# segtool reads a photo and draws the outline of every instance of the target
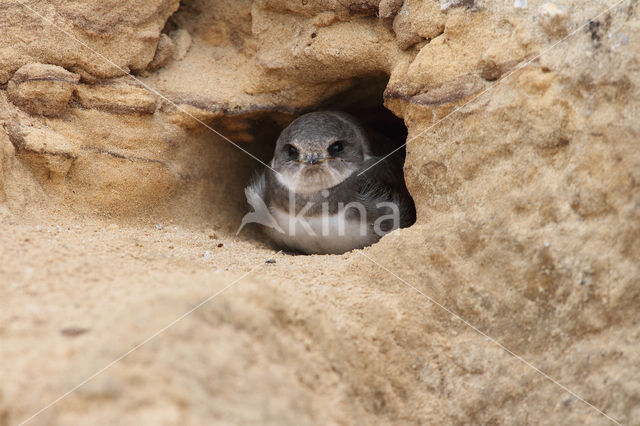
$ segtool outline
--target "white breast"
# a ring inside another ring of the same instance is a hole
[[[340,214],[312,217],[295,217],[280,209],[273,209],[271,213],[280,227],[285,232],[280,232],[275,229],[267,229],[269,236],[278,243],[289,248],[309,253],[326,254],[340,254],[355,249],[364,247],[373,244],[380,238],[367,223],[362,224],[357,220],[349,220]]]

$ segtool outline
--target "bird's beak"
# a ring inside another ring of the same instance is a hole
[[[303,162],[310,165],[314,165],[320,163],[322,160],[319,156],[318,154],[314,153],[306,155],[305,155],[303,159]]]

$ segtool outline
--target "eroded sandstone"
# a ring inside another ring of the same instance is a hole
[[[277,260],[262,278],[252,278],[232,297],[216,302],[159,341],[47,413],[43,424],[109,423],[116,414],[120,423],[203,424],[211,420],[271,423],[540,423],[605,424],[609,419],[469,327],[473,325],[617,421],[633,425],[639,417],[638,329],[640,294],[640,156],[636,110],[640,99],[637,57],[640,47],[637,5],[626,1],[609,9],[599,1],[377,1],[185,0],[113,3],[47,1],[31,5],[35,13],[16,0],[1,5],[0,96],[0,217],[17,231],[0,235],[11,263],[0,265],[2,297],[12,309],[0,313],[3,364],[18,366],[6,370],[0,394],[0,419],[21,420],[152,333],[190,306],[228,283],[213,272],[224,268],[239,276],[267,258]],[[405,122],[408,130],[405,178],[418,210],[417,224],[389,235],[367,251],[328,258],[275,256],[256,234],[234,237],[245,208],[242,189],[260,163],[225,140],[267,161],[276,131],[298,115],[373,79],[389,81],[375,98]],[[69,213],[120,219],[124,225],[93,231],[32,233],[23,216]],[[77,324],[63,324],[69,293],[87,295]],[[54,236],[68,243],[70,256],[59,257],[24,240],[53,241]],[[35,388],[24,380],[36,364],[50,387]],[[57,332],[73,326],[92,331],[72,339]],[[97,255],[78,266],[85,244]],[[39,273],[59,264],[55,282]],[[27,349],[47,343],[56,349],[51,354]],[[144,227],[135,221],[142,217],[166,224]],[[114,327],[112,314],[127,299]],[[105,299],[106,288],[123,293]],[[80,321],[95,316],[95,325]],[[188,223],[196,230],[177,230]]]
[[[14,73],[7,86],[7,93],[11,102],[32,114],[41,115],[52,117],[63,115],[69,102],[80,79],[79,75],[69,72],[60,66],[31,63],[23,66]]]

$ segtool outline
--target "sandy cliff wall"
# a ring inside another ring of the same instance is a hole
[[[242,188],[258,163],[206,126],[263,159],[277,129],[300,113],[356,86],[364,78],[389,78],[382,101],[409,128],[405,176],[419,213],[416,225],[387,236],[365,254],[525,358],[594,405],[627,425],[640,420],[640,328],[640,157],[638,109],[640,104],[640,14],[636,1],[614,1],[352,0],[238,0],[31,2],[7,0],[0,5],[0,217],[13,221],[25,214],[77,214],[132,218],[143,216],[171,218],[183,223],[213,222],[222,234],[232,236],[244,207]],[[224,321],[212,310],[191,319],[185,330],[199,327],[209,340],[228,339],[229,351],[240,351],[252,359],[204,358],[211,350],[199,335],[174,333],[168,342],[184,340],[191,351],[176,359],[169,342],[131,361],[109,393],[105,383],[81,393],[46,419],[67,424],[92,418],[109,422],[109,408],[148,407],[147,412],[126,420],[165,418],[197,424],[207,418],[261,420],[276,423],[373,422],[399,420],[404,423],[494,422],[510,424],[607,423],[608,419],[423,298],[406,297],[412,290],[358,254],[329,261],[351,292],[331,281],[332,295],[310,290],[301,295],[289,290],[275,298],[275,285],[256,280],[228,306]],[[151,394],[158,383],[166,383],[165,400],[123,402],[125,388],[138,386],[139,395]],[[18,390],[7,392],[6,419],[29,413],[36,400],[19,404]],[[192,382],[171,383],[157,372],[179,367]],[[123,319],[123,331],[153,311],[145,304]],[[156,306],[172,305],[172,298],[196,299],[196,290],[188,297],[170,291]],[[277,387],[277,402],[260,411],[262,396]],[[326,261],[313,258],[308,265],[312,280]],[[109,344],[91,341],[95,359],[110,358],[100,351]],[[244,412],[240,396],[250,394],[254,412]],[[153,378],[141,384],[134,373],[145,367]],[[199,376],[213,369],[220,373],[215,384]],[[172,307],[162,310],[159,321],[172,317]],[[120,341],[123,336],[114,331],[107,340]],[[318,310],[331,313],[318,320]]]

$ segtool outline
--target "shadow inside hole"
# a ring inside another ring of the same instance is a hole
[[[406,140],[408,132],[403,120],[397,117],[383,105],[383,94],[388,82],[388,76],[383,76],[363,78],[359,79],[353,87],[346,91],[337,95],[322,103],[317,110],[335,110],[347,112],[357,118],[368,131],[374,156],[384,156],[402,146]],[[404,148],[398,150],[398,155],[404,160]]]
[[[382,157],[400,148],[394,156],[398,156],[404,162],[405,151],[404,144],[407,138],[407,129],[403,120],[397,117],[383,105],[383,94],[389,78],[385,75],[383,76],[359,78],[355,85],[346,91],[332,97],[316,106],[313,111],[328,110],[342,111],[352,115],[360,121],[368,132],[374,155]],[[276,141],[281,131],[293,121],[298,116],[290,116],[282,114],[275,114],[254,121],[252,128],[255,142],[248,147],[251,154],[256,156],[261,161],[268,164],[272,159]],[[256,164],[256,171],[261,170],[262,165]]]
[[[403,168],[406,152],[405,144],[408,132],[403,120],[397,117],[383,105],[384,100],[383,95],[388,82],[388,76],[384,75],[359,78],[350,89],[334,96],[316,106],[312,111],[330,110],[346,112],[357,118],[366,130],[371,143],[372,153],[376,156],[381,157],[390,156],[383,161],[394,161],[397,165],[398,173],[403,173]],[[258,120],[253,123],[254,142],[250,148],[250,152],[263,162],[269,164],[273,156],[276,142],[281,131],[289,125],[298,116],[290,116],[279,114],[275,114]],[[264,166],[256,162],[254,174],[260,173]],[[415,214],[413,219],[402,227],[412,226],[415,221]],[[255,232],[249,232],[250,238],[255,238]],[[411,197],[412,209],[416,210]],[[264,236],[260,240],[266,241]],[[251,228],[259,228],[258,225]]]

